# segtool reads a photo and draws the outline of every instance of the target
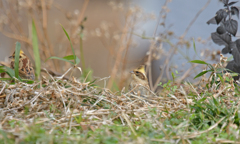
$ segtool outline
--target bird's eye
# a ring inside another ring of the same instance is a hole
[[[22,58],[22,56],[19,56],[19,58]]]
[[[140,72],[136,71],[137,74]]]

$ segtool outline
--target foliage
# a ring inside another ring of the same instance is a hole
[[[239,7],[233,6],[238,1],[230,2],[228,1],[230,0],[224,0],[222,1],[223,3],[225,8],[223,9],[221,9],[216,12],[216,16],[211,19],[206,23],[209,24],[215,24],[220,25],[217,29],[215,33],[214,31],[211,35],[211,37],[214,43],[220,46],[226,46],[222,49],[222,53],[225,54],[229,53],[233,55],[234,60],[230,61],[226,67],[228,69],[236,73],[240,73],[240,39],[235,40],[237,41],[232,41],[232,36],[234,36],[235,38],[238,28],[238,22],[232,18],[235,14],[239,19]],[[239,79],[239,75],[235,77],[235,79]]]
[[[80,63],[80,59],[76,56],[72,43],[69,36],[67,32],[62,25],[61,25],[64,32],[68,39],[70,43],[73,55],[69,55],[62,58],[54,56],[48,58],[46,61],[50,59],[56,59],[68,62],[73,65],[75,66],[79,64]],[[74,62],[71,61],[72,59],[73,61]]]
[[[32,20],[32,39],[33,51],[35,63],[36,69],[36,76],[39,80],[40,77],[41,67],[41,61],[39,51],[38,45],[38,41],[37,32],[34,20]]]

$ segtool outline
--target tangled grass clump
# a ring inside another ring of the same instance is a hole
[[[99,87],[95,83],[99,81],[107,81],[108,77],[91,82],[84,80],[73,78],[70,80],[63,79],[65,74],[60,77],[54,77],[49,74],[50,79],[43,78],[41,81],[30,84],[16,81],[16,83],[10,84],[4,81],[0,81],[0,101],[1,113],[0,117],[1,121],[2,133],[1,139],[3,139],[7,142],[43,142],[47,141],[62,142],[64,141],[70,143],[75,141],[88,143],[97,142],[113,142],[111,143],[135,141],[136,142],[163,142],[174,143],[182,141],[214,142],[212,138],[217,142],[234,142],[239,141],[238,133],[239,121],[239,94],[238,87],[233,85],[227,85],[227,79],[232,80],[231,75],[224,73],[224,81],[216,81],[218,86],[210,81],[201,80],[202,84],[209,84],[210,88],[194,86],[188,82],[180,85],[173,83],[169,86],[177,86],[174,90],[165,86],[163,90],[163,94],[146,98],[140,97],[124,91],[115,93],[104,87]],[[213,73],[210,77],[214,77]]]

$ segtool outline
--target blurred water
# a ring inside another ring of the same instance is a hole
[[[170,29],[172,31],[178,36],[180,36],[183,34],[190,23],[194,18],[198,12],[209,0],[174,0],[167,5],[170,10],[167,16],[166,21],[166,27],[172,25]],[[216,31],[217,25],[209,25],[205,23],[214,16],[219,9],[223,8],[223,4],[217,0],[211,0],[209,4],[201,13],[191,27],[185,37],[186,39],[190,39],[194,38],[195,40],[199,37],[206,39],[210,38],[211,33]],[[210,49],[220,50],[223,48],[215,44],[207,45],[203,45],[200,43],[196,42],[197,53],[196,55],[192,46],[191,46],[189,50],[182,49],[180,50],[190,57],[190,60],[198,59],[202,59],[204,57],[200,57],[200,53],[201,49],[206,48],[206,47]],[[148,12],[153,12],[157,17],[165,1],[161,0],[151,0],[151,2],[143,0],[137,3],[142,7]],[[174,64],[179,66],[179,69],[183,69],[187,70],[190,65],[186,59],[178,53],[173,58],[170,63]],[[142,31],[146,31],[146,35],[151,36],[153,35],[156,23],[152,21],[144,25]],[[162,64],[161,60],[152,62],[154,68],[156,68],[153,74],[155,78],[159,75],[160,71],[158,70],[158,66]],[[164,30],[160,25],[157,32],[160,33]],[[170,49],[169,45],[165,45],[166,50]],[[176,38],[170,41],[175,44]],[[180,65],[185,63],[184,68]],[[235,5],[239,6],[240,2]],[[214,62],[208,61],[210,64]]]
[[[206,4],[208,0],[174,0],[167,5],[170,10],[166,19],[166,28],[171,25],[170,30],[174,32],[178,36],[182,35],[199,10]],[[94,75],[102,77],[105,76],[109,76],[109,72],[111,72],[111,62],[109,62],[112,57],[109,58],[109,53],[104,46],[100,38],[94,38],[88,37],[86,41],[84,41],[84,49],[87,66],[91,67],[94,71]],[[215,31],[217,27],[216,25],[207,25],[206,22],[213,17],[218,9],[223,8],[223,4],[216,0],[211,0],[210,4],[206,7],[193,24],[186,35],[186,39],[190,39],[194,38],[196,40],[199,36],[203,39],[207,39],[210,37],[211,33]],[[86,13],[88,19],[85,26],[88,30],[96,29],[99,25],[101,21],[109,21],[116,25],[116,15],[108,4],[109,0],[96,1],[90,1]],[[48,29],[51,40],[56,43],[56,52],[61,52],[60,48],[61,46],[56,36],[63,35],[61,28],[58,24],[60,23],[65,26],[67,26],[69,22],[60,11],[55,9],[49,11],[48,24]],[[135,40],[138,41],[140,49],[130,49],[129,58],[131,66],[138,65],[148,50],[150,44],[149,40],[144,39],[134,36]],[[132,0],[132,5],[138,5],[143,8],[146,12],[153,13],[158,16],[161,9],[165,1],[166,0]],[[14,47],[16,40],[11,40],[0,33],[0,60],[2,60],[9,55],[10,49]],[[84,1],[74,0],[69,1],[59,0],[57,3],[71,12],[82,9],[81,8]],[[136,30],[135,32],[141,34],[145,32],[146,36],[152,36],[156,25],[156,20],[154,21],[149,21],[142,24],[141,28]],[[183,58],[181,54],[175,54],[170,63],[178,65],[182,69],[187,69],[189,65],[187,60]],[[195,59],[199,59],[196,55],[192,46],[191,46],[189,50],[182,49],[182,52],[189,56],[191,60]],[[159,67],[162,63],[161,59],[153,62],[155,79],[159,74]],[[196,42],[197,54],[199,57],[201,49],[206,48],[206,46]],[[212,44],[208,48],[221,50],[222,47]],[[165,28],[159,26],[156,34],[162,33]],[[167,52],[172,48],[165,44],[164,47]],[[128,3],[128,0],[122,1],[116,0],[115,2],[119,2]],[[177,39],[172,39],[171,42],[175,43]],[[186,66],[182,67],[181,63],[186,63]],[[240,2],[235,5],[239,6]],[[120,19],[117,22],[122,22]]]

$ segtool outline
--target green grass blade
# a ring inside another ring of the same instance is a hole
[[[63,57],[63,59],[70,60],[74,60],[74,55],[70,55]]]
[[[46,61],[50,59],[56,59],[68,62],[74,65],[75,64],[71,61],[65,58],[55,57],[57,56],[51,56],[53,57],[48,57],[50,58],[46,59]]]
[[[197,53],[196,48],[195,41],[193,37],[193,46],[195,53]]]
[[[18,78],[19,78],[19,57],[21,48],[21,44],[18,42],[16,42],[15,53],[15,60],[14,65],[15,77]]]
[[[199,73],[199,74],[194,77],[194,79],[195,79],[207,73],[208,72],[212,71],[210,70],[206,70],[208,71],[203,71]]]
[[[193,60],[188,62],[194,63],[203,64],[207,64],[207,65],[209,64],[204,61],[200,60]]]
[[[70,43],[73,55],[74,55],[74,64],[76,64],[76,57],[74,49],[72,43],[68,34],[62,25],[61,26],[62,28],[65,33],[65,34],[67,37]]]
[[[15,71],[14,70],[10,68],[5,66],[6,73],[12,78],[15,77]]]
[[[32,40],[33,50],[35,62],[36,70],[36,74],[37,78],[39,78],[41,69],[41,63],[39,51],[38,44],[38,40],[36,28],[34,21],[33,19],[32,21]]]
[[[0,78],[0,81],[8,81],[12,80],[12,78]]]
[[[74,55],[70,55],[63,57],[63,59],[70,60],[74,60]],[[76,56],[76,65],[80,63],[80,59]]]
[[[0,73],[4,73],[5,71],[2,69],[0,69]]]
[[[216,69],[210,64],[206,65],[212,70]]]

